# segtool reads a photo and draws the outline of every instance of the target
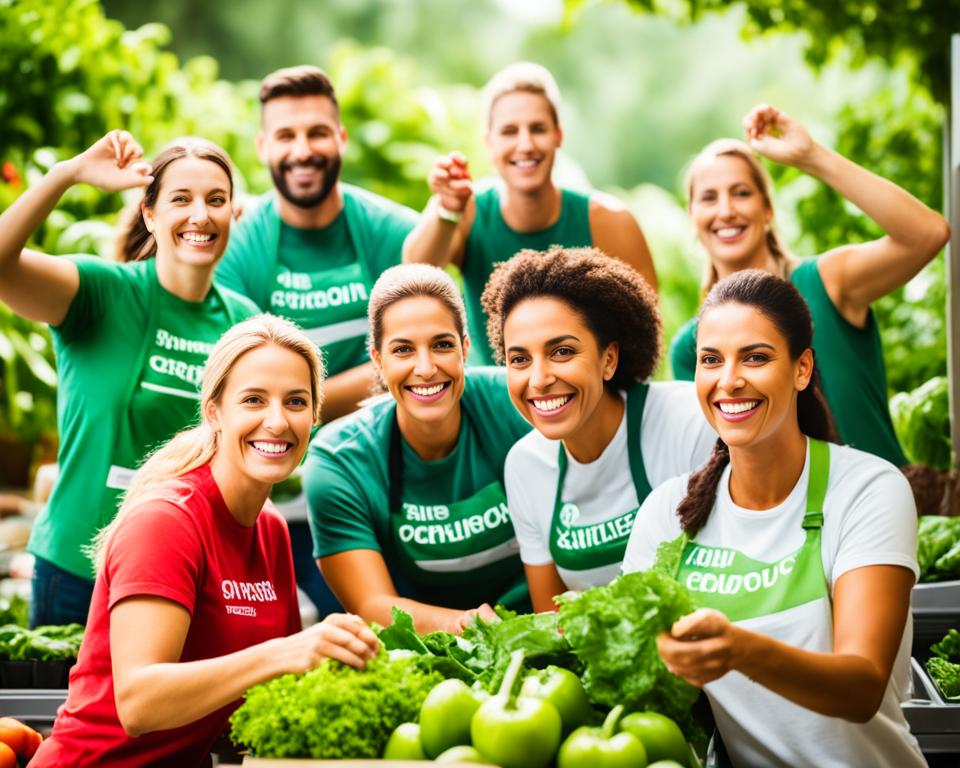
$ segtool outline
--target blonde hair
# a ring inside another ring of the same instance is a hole
[[[209,462],[218,451],[218,434],[207,422],[205,416],[207,404],[219,402],[231,372],[240,358],[250,351],[271,345],[290,350],[303,358],[310,369],[313,422],[319,421],[322,400],[323,364],[314,345],[296,325],[284,319],[268,314],[260,314],[237,324],[222,335],[209,356],[203,374],[200,399],[200,424],[180,432],[153,453],[137,471],[114,520],[98,532],[88,551],[98,572],[104,565],[107,547],[115,531],[132,509],[148,499],[156,498],[162,484]]]
[[[555,123],[559,126],[560,101],[560,93],[557,83],[549,71],[541,65],[530,62],[516,62],[500,70],[488,81],[483,90],[485,123],[488,131],[490,127],[493,108],[497,100],[503,96],[517,92],[535,93],[542,96],[547,100]]]
[[[773,217],[774,211],[772,195],[773,185],[768,173],[749,146],[744,141],[728,138],[722,138],[712,142],[702,149],[689,165],[685,177],[685,186],[689,208],[693,201],[693,188],[697,167],[704,161],[721,157],[735,157],[743,160],[748,166],[752,180],[762,195],[765,205],[771,212],[771,219],[766,234],[766,245],[778,268],[777,276],[788,281],[797,260],[786,246],[777,228]],[[718,282],[718,274],[711,258],[707,265],[702,285],[702,297],[706,296],[714,285]]]

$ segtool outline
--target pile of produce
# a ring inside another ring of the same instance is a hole
[[[951,629],[943,639],[930,648],[932,655],[926,664],[927,671],[945,699],[954,702],[960,702],[960,632],[956,629]]]
[[[0,625],[0,660],[9,661],[70,661],[76,659],[84,635],[84,626],[77,624],[41,626],[32,630],[15,624]]]
[[[890,408],[896,431],[909,462],[941,470],[949,469],[951,453],[948,398],[949,386],[947,377],[938,375],[909,393],[898,393],[890,400]]]
[[[609,585],[565,597],[558,613],[518,615],[498,608],[501,621],[478,621],[459,637],[442,631],[419,636],[409,615],[394,608],[393,624],[378,633],[385,650],[361,672],[329,660],[302,676],[289,675],[252,688],[232,718],[232,739],[259,757],[366,758],[469,760],[521,766],[549,765],[556,756],[561,767],[597,764],[591,756],[597,742],[630,742],[628,764],[640,768],[649,759],[672,758],[682,765],[690,761],[689,740],[702,745],[703,733],[689,713],[699,691],[668,672],[657,653],[655,637],[693,608],[686,591],[666,574],[650,571],[621,576]],[[639,739],[620,733],[629,729],[641,735]],[[587,729],[607,719],[603,728]]]
[[[918,538],[918,561],[920,572],[919,582],[927,582],[960,579],[960,517],[924,516],[919,519]]]

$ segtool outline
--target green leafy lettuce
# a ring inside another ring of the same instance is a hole
[[[948,379],[944,376],[936,376],[909,393],[902,392],[895,395],[889,403],[896,433],[910,462],[944,470],[950,468],[951,452],[948,398]]]
[[[960,701],[960,656],[960,632],[956,629],[950,629],[947,635],[939,642],[931,646],[930,650],[933,655],[926,663],[927,671],[940,690],[945,699],[953,701]]]
[[[382,652],[361,671],[329,659],[304,675],[287,675],[253,687],[246,693],[244,702],[231,717],[231,736],[236,743],[248,747],[257,757],[286,757],[339,759],[344,758],[376,758],[380,756],[390,734],[400,723],[417,720],[422,702],[431,688],[445,678],[441,673],[423,668],[418,657],[408,651]]]
[[[666,630],[678,619],[695,609],[687,591],[671,577],[659,570],[649,570],[620,576],[608,585],[590,589],[578,595],[571,593],[560,598],[559,625],[573,652],[583,664],[582,680],[591,702],[611,708],[621,703],[630,711],[655,710],[676,720],[688,734],[697,731],[689,712],[700,691],[669,672],[660,658],[656,643],[657,634]]]
[[[960,518],[937,516],[923,516],[919,519],[918,532],[918,560],[921,582],[928,582],[955,579],[960,579]]]

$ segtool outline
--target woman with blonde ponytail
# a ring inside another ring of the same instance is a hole
[[[0,300],[21,316],[51,325],[59,377],[58,414],[60,475],[50,499],[34,525],[28,549],[35,556],[31,624],[85,623],[94,583],[92,565],[84,552],[96,533],[114,517],[120,496],[147,453],[196,420],[200,378],[209,350],[226,329],[257,311],[247,299],[212,284],[214,269],[227,244],[231,221],[232,178],[230,161],[222,149],[200,138],[183,138],[172,143],[149,164],[141,162],[142,150],[129,133],[113,130],[80,155],[58,164],[27,190],[0,217]],[[86,256],[54,257],[23,247],[70,186],[84,182],[112,192],[142,186],[144,196],[124,238],[127,264]]]
[[[286,522],[267,499],[273,484],[291,475],[308,447],[312,425],[319,422],[323,368],[314,346],[291,322],[263,314],[236,325],[215,345],[204,373],[201,394],[202,423],[177,435],[150,457],[136,475],[116,519],[98,536],[96,557],[98,573],[84,643],[70,677],[70,691],[51,733],[31,762],[31,766],[202,765],[244,691],[256,684],[287,673],[303,673],[329,657],[361,669],[378,650],[378,640],[358,617],[335,614],[302,631]]]
[[[693,161],[687,176],[688,209],[698,236],[709,257],[705,295],[714,283],[742,269],[762,269],[793,283],[810,306],[815,330],[813,345],[823,377],[823,391],[834,412],[841,441],[901,466],[907,463],[896,436],[888,409],[886,376],[879,333],[870,304],[906,284],[938,253],[950,237],[946,220],[903,189],[815,142],[801,123],[776,108],[764,104],[753,109],[743,121],[749,143],[725,138],[709,144]],[[819,179],[863,211],[885,234],[873,242],[840,245],[817,257],[800,261],[790,256],[775,227],[770,181],[754,152],[770,160],[792,166]],[[669,353],[675,378],[693,380],[696,366],[695,323],[692,319],[675,334]]]
[[[910,593],[918,572],[916,512],[909,483],[897,468],[874,455],[836,444],[831,415],[819,390],[810,313],[796,286],[763,270],[743,270],[718,282],[709,292],[698,319],[696,388],[702,411],[719,436],[711,458],[701,470],[666,481],[647,497],[636,517],[622,568],[627,573],[656,565],[674,574],[689,591],[699,609],[680,619],[657,640],[666,667],[706,692],[717,724],[716,752],[724,748],[734,766],[858,765],[896,768],[926,765],[899,706],[910,686]]]

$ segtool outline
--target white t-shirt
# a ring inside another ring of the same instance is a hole
[[[730,757],[737,766],[859,766],[903,768],[926,765],[915,738],[911,735],[899,704],[910,694],[910,652],[913,630],[909,616],[880,710],[868,723],[862,725],[814,713],[755,683],[737,671],[704,686]],[[821,545],[822,560],[831,595],[838,578],[849,570],[872,565],[898,565],[918,574],[916,509],[908,481],[893,465],[878,457],[844,446],[830,445],[830,474],[824,503]],[[801,525],[805,513],[809,468],[809,450],[803,472],[787,499],[775,508],[759,511],[736,506],[729,494],[729,465],[718,482],[717,499],[707,522],[695,538],[701,544],[738,550],[748,557],[770,563],[800,548],[806,537]],[[686,493],[688,474],[665,482],[648,496],[636,517],[623,564],[624,573],[651,567],[658,544],[681,535],[676,509]],[[811,651],[832,651],[832,622],[828,612],[816,608],[818,603],[809,603],[768,616],[741,621],[739,625]]]
[[[668,478],[697,468],[706,461],[716,440],[716,434],[704,419],[692,382],[652,382],[649,387],[642,415],[639,442],[648,481],[653,489]],[[561,442],[548,439],[535,430],[518,441],[508,454],[505,465],[505,484],[508,502],[523,562],[534,566],[552,563],[549,540],[558,480],[558,458]],[[568,453],[563,495],[564,501],[575,500],[580,512],[577,525],[589,525],[605,521],[639,506],[629,463],[628,440],[637,438],[627,434],[626,411],[617,431],[599,458],[587,464],[581,464]],[[578,590],[608,583],[620,572],[620,562],[584,570],[556,569],[567,588]]]

